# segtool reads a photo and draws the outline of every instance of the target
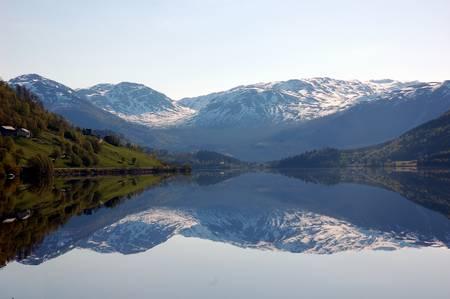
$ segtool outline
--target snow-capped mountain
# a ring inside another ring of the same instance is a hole
[[[402,101],[400,100],[406,101],[419,96],[429,95],[431,93],[439,89],[443,91],[447,90],[449,86],[449,81],[445,81],[443,82],[429,82],[425,83],[423,82],[414,84],[401,88],[395,89],[391,89],[379,94],[377,98],[384,100],[394,100]],[[444,96],[445,94],[441,94]]]
[[[390,80],[375,80],[364,82],[355,80],[351,81],[337,80],[329,78],[311,78],[313,79],[291,80],[278,82],[262,83],[236,87],[229,90],[195,98],[180,99],[180,103],[198,112],[188,123],[201,126],[224,126],[243,124],[250,125],[290,123],[301,122],[321,117],[345,110],[360,103],[372,101],[378,99],[383,93],[399,89],[417,84],[417,82],[401,82]]]
[[[96,108],[113,115],[128,122],[157,128],[178,127],[231,127],[244,126],[257,127],[262,124],[274,125],[299,123],[344,111],[359,104],[393,97],[392,92],[405,90],[413,93],[418,82],[402,82],[390,80],[375,80],[363,82],[357,80],[347,81],[328,78],[318,78],[261,83],[236,87],[228,90],[194,98],[186,98],[176,102],[165,95],[142,84],[126,82],[115,84],[98,84],[89,88],[74,90],[64,85],[35,74],[21,76],[11,80],[11,84],[25,85],[39,96],[48,109],[55,111],[59,109],[77,109],[77,106],[90,104]]]
[[[302,120],[301,113],[297,114],[298,118],[290,120],[284,117],[288,106],[282,104],[271,110],[263,109],[246,111],[245,115],[254,115],[253,119],[239,115],[248,93],[254,93],[254,103],[264,103],[263,95],[278,93],[278,90],[284,90],[278,99],[288,99],[295,104],[298,100],[283,95],[288,89],[295,90],[301,86],[298,81],[271,85],[270,92],[257,92],[254,85],[237,88],[211,98],[199,98],[203,106],[190,121],[192,130],[198,129],[197,138],[183,142],[183,145],[192,149],[207,149],[230,154],[242,160],[263,161],[279,159],[306,151],[325,147],[348,148],[362,147],[390,140],[419,125],[441,115],[450,109],[449,81],[422,83],[418,82],[402,83],[390,80],[373,81],[354,83],[356,95],[351,96],[350,89],[343,87],[349,82],[343,81],[339,93],[348,97],[337,97],[337,100],[316,101],[317,105],[303,102],[304,111],[312,112]],[[319,89],[316,84],[315,88],[310,90],[310,94],[321,92],[323,98],[326,94],[335,96],[338,92],[326,93],[325,88]],[[196,99],[182,100],[187,105]],[[215,137],[218,133],[220,128],[220,139]],[[277,121],[276,112],[280,116]]]
[[[116,115],[125,120],[153,127],[168,126],[174,125],[184,120],[195,112],[191,109],[180,105],[165,95],[142,84],[126,82],[122,82],[117,84],[98,84],[90,88],[77,90],[78,95],[85,98],[98,107],[106,111]]]
[[[24,87],[28,89],[38,96],[47,109],[54,110],[63,107],[68,107],[79,104],[82,100],[76,94],[74,90],[62,84],[52,80],[48,79],[37,74],[26,74],[28,75],[23,75],[10,80],[9,83],[12,85],[19,85]]]
[[[282,130],[259,142],[267,149],[271,149],[274,157],[285,157],[316,148],[330,147],[341,148],[354,148],[367,146],[388,141],[397,137],[411,129],[440,116],[450,109],[450,81],[439,82],[420,83],[384,92],[375,97],[372,101],[358,104],[344,111],[313,120],[296,127]]]
[[[324,147],[337,147],[341,148],[358,147],[386,141],[440,115],[450,109],[449,82],[400,82],[391,80],[349,81],[321,78],[264,83],[241,86],[204,96],[174,101],[163,94],[141,84],[130,83],[108,84],[99,84],[87,89],[75,90],[64,85],[32,73],[12,79],[9,83],[24,85],[37,94],[49,110],[61,114],[77,126],[113,130],[125,135],[132,141],[156,148],[163,148],[174,151],[188,151],[209,150],[232,155],[242,160],[263,161],[278,159],[304,151]]]
[[[43,104],[46,109],[59,114],[63,116],[77,126],[96,129],[112,129],[121,128],[126,129],[127,125],[125,121],[118,117],[99,108],[77,94],[77,92],[71,88],[62,84],[36,74],[28,74],[14,78],[9,81],[9,85],[20,85],[32,91],[39,99]]]

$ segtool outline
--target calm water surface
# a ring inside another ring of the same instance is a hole
[[[450,298],[450,219],[450,175],[446,172],[389,172],[378,170],[352,171],[351,170],[278,173],[199,172],[187,177],[158,177],[154,176],[59,180],[39,186],[27,186],[14,181],[1,187],[0,208],[0,281],[0,298],[310,298]]]

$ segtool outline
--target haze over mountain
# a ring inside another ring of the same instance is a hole
[[[382,166],[388,163],[393,163],[401,161],[407,161],[412,164],[431,166],[450,166],[450,111],[447,112],[438,118],[423,124],[390,141],[380,144],[362,148],[345,150],[329,149],[317,150],[303,153],[299,155],[287,158],[275,163],[274,166],[282,168],[337,167],[360,166]]]

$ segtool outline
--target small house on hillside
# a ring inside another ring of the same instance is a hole
[[[16,136],[21,137],[30,138],[31,136],[31,132],[28,130],[24,128],[19,128],[21,129],[17,129],[16,134]]]
[[[0,128],[0,132],[2,136],[15,136],[16,134],[16,129],[14,127],[10,126],[1,126]]]
[[[17,129],[11,126],[6,126],[6,125],[0,127],[0,134],[3,136],[15,136],[19,137],[30,138],[31,137],[31,133],[28,129],[22,128]]]

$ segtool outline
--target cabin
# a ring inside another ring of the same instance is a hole
[[[20,137],[29,138],[31,137],[31,132],[28,130],[24,128],[21,128],[16,130],[16,136]]]
[[[5,125],[0,127],[0,132],[2,136],[16,136],[16,130],[15,128],[11,126],[7,126]]]
[[[3,125],[5,126],[0,126],[0,134],[3,136],[10,136],[15,137],[15,136],[19,137],[30,138],[31,137],[31,133],[28,129],[22,128],[17,129],[11,126]]]

